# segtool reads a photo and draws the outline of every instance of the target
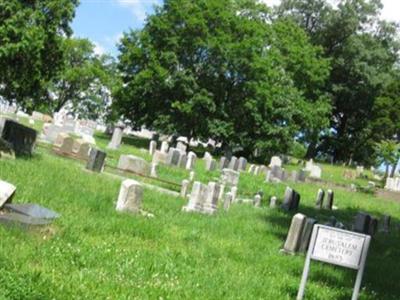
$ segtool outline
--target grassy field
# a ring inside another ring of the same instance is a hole
[[[145,189],[143,208],[156,216],[152,218],[116,213],[115,206],[121,181],[105,174],[93,174],[85,171],[82,163],[56,156],[44,147],[38,147],[33,158],[0,161],[0,178],[18,186],[14,203],[35,202],[59,212],[62,216],[53,225],[27,231],[0,226],[0,299],[295,299],[304,263],[304,255],[286,256],[279,252],[285,240],[292,214],[267,207],[267,199],[273,195],[283,197],[286,184],[265,184],[263,176],[240,175],[239,196],[250,197],[260,190],[264,192],[264,207],[258,208],[243,204],[234,204],[228,212],[220,211],[214,216],[182,213],[181,209],[187,200]],[[368,258],[360,299],[400,299],[400,269],[396,268],[400,255],[400,233],[393,226],[391,235],[378,234],[373,240]],[[378,217],[391,213],[394,222],[400,223],[400,204],[362,193],[353,193],[341,188],[335,189],[335,204],[339,209],[329,212],[314,210],[315,197],[320,184],[290,184],[301,193],[302,198],[299,211],[323,222],[333,215],[343,222],[350,224],[355,214],[361,209]],[[313,263],[306,292],[307,299],[350,299],[356,272],[320,263]],[[124,139],[125,144],[117,151],[108,151],[108,163],[115,166],[121,153],[137,154],[149,161],[151,157],[140,147],[147,148],[147,142],[135,139]],[[159,170],[160,178],[179,183],[188,176],[188,171],[164,167]],[[199,160],[196,166],[196,179],[205,182],[220,175],[216,172],[205,172],[203,161]],[[344,168],[323,166],[324,177],[339,181]],[[106,135],[96,135],[98,147],[104,149],[108,142]],[[145,179],[152,184],[162,184]],[[144,178],[130,176],[139,180]]]

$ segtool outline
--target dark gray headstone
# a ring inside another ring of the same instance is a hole
[[[379,223],[381,223],[381,227],[380,231],[384,233],[389,233],[390,231],[391,216],[389,215],[384,215],[382,218],[381,222]]]
[[[219,166],[221,170],[228,167],[229,163],[229,161],[226,157],[222,156],[220,159],[220,163]]]
[[[87,169],[94,172],[102,172],[105,164],[105,159],[107,154],[104,152],[94,148],[92,148],[90,154],[86,167],[86,169]]]
[[[317,209],[321,209],[323,204],[324,200],[325,193],[323,189],[319,189],[317,194],[316,203],[316,207]]]
[[[360,233],[367,234],[369,233],[369,227],[371,220],[371,216],[368,214],[363,212],[359,212],[356,216],[353,228],[353,231]]]
[[[8,142],[12,147],[14,151],[16,156],[28,155],[32,155],[34,147],[36,141],[37,133],[34,129],[27,127],[13,120],[6,119],[4,123],[4,127],[1,134],[1,138]]]
[[[378,219],[374,217],[371,217],[370,223],[369,224],[368,233],[370,236],[374,236],[376,233],[378,229]]]
[[[308,250],[308,248],[310,241],[313,228],[313,227],[317,222],[318,221],[312,218],[307,218],[304,226],[300,243],[299,251],[302,252],[304,252]]]
[[[13,212],[25,215],[29,217],[35,218],[46,219],[55,219],[60,217],[61,216],[57,213],[51,210],[36,204],[7,204],[6,203],[5,208]]]
[[[326,201],[323,206],[324,208],[325,209],[332,210],[333,203],[334,199],[334,192],[332,190],[328,190],[327,193],[327,197]]]
[[[290,210],[298,210],[300,202],[301,197],[299,193],[295,191],[294,192],[293,197],[292,204],[290,208]]]
[[[286,188],[282,205],[281,206],[283,210],[289,211],[292,205],[293,198],[293,194],[294,192],[292,188],[288,187],[286,187]]]

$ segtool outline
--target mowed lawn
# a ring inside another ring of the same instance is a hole
[[[86,171],[81,163],[55,155],[40,146],[32,159],[0,160],[0,178],[18,186],[14,203],[37,203],[59,212],[62,217],[50,226],[27,230],[0,226],[0,299],[295,299],[304,263],[304,255],[288,256],[279,252],[285,240],[292,215],[267,206],[267,200],[272,194],[282,198],[286,184],[265,184],[262,176],[241,175],[238,195],[251,198],[259,189],[264,191],[264,207],[257,208],[244,204],[234,204],[228,212],[221,210],[214,216],[184,213],[180,211],[186,200],[145,189],[143,204],[145,210],[154,214],[154,218],[117,213],[115,207],[121,180],[106,174],[93,174]],[[399,229],[394,224],[390,235],[379,234],[373,239],[367,263],[360,299],[400,299],[399,277],[400,239]],[[290,184],[302,195],[300,212],[324,222],[333,215],[343,222],[350,224],[357,211],[364,210],[379,217],[386,213],[392,215],[394,223],[400,223],[400,204],[361,193],[352,193],[343,189],[335,189],[335,204],[339,210],[330,212],[314,210],[314,202],[319,184]],[[350,299],[355,277],[354,271],[315,262],[312,266],[306,292],[307,299]],[[189,174],[185,171],[164,167],[159,171],[161,177],[178,183]],[[204,182],[219,177],[218,172],[205,173],[203,163],[199,159],[196,168],[196,178]],[[140,155],[149,160],[147,153],[130,145],[123,148],[123,152]],[[120,153],[110,153],[110,163],[114,163]]]

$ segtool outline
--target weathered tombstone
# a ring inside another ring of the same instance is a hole
[[[205,161],[205,167],[206,171],[214,171],[216,168],[216,160],[214,159],[210,159]]]
[[[119,148],[121,144],[123,135],[123,127],[121,126],[116,126],[113,133],[112,138],[110,142],[107,147],[108,149],[115,150]]]
[[[255,165],[253,164],[252,163],[249,167],[248,172],[249,174],[253,174],[254,173]]]
[[[158,178],[157,167],[159,165],[152,163],[151,162],[150,169],[150,177],[157,178]]]
[[[237,157],[233,156],[232,155],[232,159],[231,157],[228,167],[228,169],[230,169],[236,171],[237,171],[238,164],[238,160]]]
[[[303,170],[299,170],[298,173],[297,180],[301,182],[305,182],[306,178],[306,174],[307,175],[305,171]]]
[[[298,213],[299,214],[294,215],[292,219],[288,234],[283,248],[283,252],[287,253],[292,254],[296,253],[299,249],[303,231],[306,221],[306,216],[302,214]]]
[[[323,209],[332,210],[332,208],[334,200],[334,193],[330,188],[327,192],[327,197],[326,201],[323,206],[325,208]]]
[[[354,231],[359,233],[368,234],[369,230],[369,226],[371,221],[371,217],[369,214],[362,212],[360,212],[356,214],[353,230]]]
[[[390,231],[391,216],[387,215],[385,215],[382,217],[382,221],[379,223],[382,224],[380,231],[384,233],[389,233]]]
[[[169,145],[167,141],[163,141],[161,144],[161,146],[160,151],[164,153],[168,153]]]
[[[273,156],[271,159],[269,167],[270,166],[271,168],[275,166],[282,167],[282,159],[281,161],[280,157],[276,156]]]
[[[221,170],[228,167],[229,162],[227,158],[223,156],[220,158],[220,162],[219,167]]]
[[[176,146],[177,149],[183,152],[186,152],[187,150],[187,145],[181,141],[179,141]]]
[[[183,180],[181,186],[180,196],[184,198],[186,198],[187,195],[190,182],[189,180]]]
[[[117,203],[116,210],[122,212],[138,213],[140,212],[143,195],[143,188],[141,184],[135,180],[127,179],[122,182],[119,194]]]
[[[231,192],[230,192],[232,195],[232,202],[235,202],[236,201],[238,188],[236,186],[232,186],[231,188]]]
[[[121,155],[118,164],[117,168],[121,170],[130,171],[134,173],[140,174],[143,175],[149,175],[150,171],[150,167],[148,163],[142,158],[136,156],[130,155]]]
[[[89,158],[89,155],[91,147],[90,144],[81,139],[77,139],[79,140],[75,140],[73,144],[73,148],[72,150],[73,152],[79,159],[86,160]]]
[[[286,187],[285,194],[284,193],[284,198],[281,208],[287,211],[288,211],[292,209],[294,205],[295,197],[295,193],[293,189],[289,187]]]
[[[208,186],[207,187],[207,195],[205,199],[204,200],[202,210],[204,213],[211,214],[215,213],[217,209],[220,190],[220,185],[217,183],[213,182],[209,182]]]
[[[16,187],[13,185],[5,181],[0,180],[0,210],[6,203],[10,203],[11,202],[16,190]]]
[[[221,182],[226,185],[229,186],[237,186],[239,182],[240,177],[240,173],[236,171],[226,168],[227,169],[223,169],[221,173]]]
[[[10,212],[11,213],[8,213],[0,214],[0,223],[9,226],[17,226],[15,225],[21,226],[25,228],[28,228],[32,226],[41,226],[50,224],[52,221],[51,219],[47,219],[33,218],[23,214]]]
[[[308,250],[308,247],[310,242],[312,231],[314,226],[317,222],[315,219],[306,217],[306,221],[303,230],[300,243],[299,250],[300,252],[304,252]]]
[[[189,174],[189,179],[192,183],[194,180],[195,176],[195,172],[193,171],[192,170]]]
[[[316,203],[316,207],[317,209],[321,209],[322,207],[323,206],[325,193],[323,189],[319,189],[317,194]]]
[[[302,300],[304,296],[311,260],[315,260],[357,270],[357,275],[352,297],[351,300],[357,300],[358,297],[370,242],[370,236],[321,225],[315,225],[313,229],[310,245],[308,250],[300,285],[296,300]]]
[[[222,184],[220,186],[220,192],[218,198],[218,200],[221,200],[222,199],[224,194],[225,194],[225,186],[226,185]]]
[[[253,205],[256,207],[260,207],[261,205],[261,195],[257,194],[256,194],[253,201]]]
[[[364,171],[364,167],[362,166],[357,166],[356,171],[356,175],[357,177],[361,177],[363,175]]]
[[[188,170],[192,170],[195,166],[196,159],[197,157],[195,153],[193,152],[189,152],[187,158],[186,169]]]
[[[25,126],[13,120],[5,119],[2,131],[0,137],[11,145],[14,151],[16,156],[28,155],[32,155],[37,136],[37,132],[33,129]]]
[[[256,177],[257,176],[260,174],[260,166],[255,166],[253,173]]]
[[[211,154],[207,151],[204,153],[203,159],[206,160],[208,160],[213,158]]]
[[[181,152],[179,157],[177,166],[181,168],[186,168],[187,160],[187,154],[185,152]]]
[[[193,184],[189,199],[188,204],[181,209],[184,211],[189,212],[196,211],[200,211],[202,208],[204,198],[207,192],[207,186],[197,181],[193,183]]]
[[[375,235],[378,229],[378,219],[374,217],[371,217],[371,219],[369,224],[368,233],[366,233],[372,237]]]
[[[233,197],[231,192],[229,192],[225,194],[224,199],[224,209],[225,211],[229,210],[230,206],[232,202],[232,199]]]
[[[310,171],[310,176],[311,178],[320,179],[321,177],[322,171],[320,167],[316,165],[313,165]]]
[[[167,157],[167,164],[170,165],[178,166],[179,161],[180,159],[181,153],[178,149],[172,148],[170,148]]]
[[[65,136],[62,140],[62,143],[59,148],[59,151],[66,154],[72,154],[74,145],[74,140],[73,138],[69,136]],[[58,138],[57,138],[58,140],[60,139]]]
[[[270,200],[270,204],[269,207],[271,208],[275,208],[277,205],[277,198],[276,196],[272,196]]]
[[[244,171],[246,170],[247,162],[246,158],[242,157],[240,157],[238,161],[238,170],[240,171]]]
[[[149,149],[149,154],[152,155],[155,153],[157,146],[157,142],[152,140],[151,142],[150,140]]]
[[[94,172],[102,172],[104,168],[105,164],[106,153],[98,149],[92,148],[90,152],[89,158],[87,163],[86,168],[87,169]]]
[[[290,210],[298,210],[301,198],[300,194],[296,191],[294,191],[294,196],[293,200],[292,205],[290,208]]]
[[[153,155],[152,159],[152,163],[157,165],[161,163],[164,164],[166,164],[167,160],[167,154],[161,151],[158,151],[156,150]]]

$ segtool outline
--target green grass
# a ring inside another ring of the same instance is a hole
[[[295,299],[304,263],[304,255],[287,256],[278,252],[284,242],[292,215],[266,206],[258,209],[248,205],[233,205],[228,213],[221,210],[214,216],[184,213],[180,211],[186,200],[144,189],[143,209],[154,214],[153,218],[116,213],[115,206],[121,181],[106,175],[86,172],[80,162],[56,156],[43,147],[38,147],[32,159],[0,160],[0,178],[17,185],[15,203],[35,202],[61,213],[62,217],[50,226],[27,231],[0,226],[0,299]],[[400,269],[396,268],[400,254],[400,236],[398,230],[389,235],[378,235],[372,241],[360,299],[400,299],[400,286],[396,283],[400,277]],[[367,211],[379,217],[386,213],[390,213],[398,224],[400,216],[400,204],[366,194],[354,193],[339,188],[335,189],[335,204],[339,209],[331,212],[314,210],[314,200],[320,184],[291,184],[302,196],[300,211],[323,222],[332,215],[349,224],[358,210]],[[355,277],[354,271],[313,262],[306,292],[307,299],[350,299]],[[269,196],[275,195],[281,198],[286,184],[264,184],[264,177],[242,173],[239,188],[240,196],[249,197],[261,189],[265,193],[264,206]],[[138,148],[147,149],[147,142],[136,139],[124,139],[124,145],[117,151],[107,151],[111,163],[116,163],[120,154],[127,153],[138,155],[150,161],[149,155]],[[159,169],[160,177],[177,183],[188,177],[188,171],[164,166]],[[199,159],[196,165],[196,179],[205,182],[220,175],[218,171],[206,173],[203,161]],[[106,135],[96,135],[98,147],[105,149],[108,142]],[[323,168],[329,178],[330,171],[335,178],[343,171]],[[129,176],[140,180],[144,178]]]

